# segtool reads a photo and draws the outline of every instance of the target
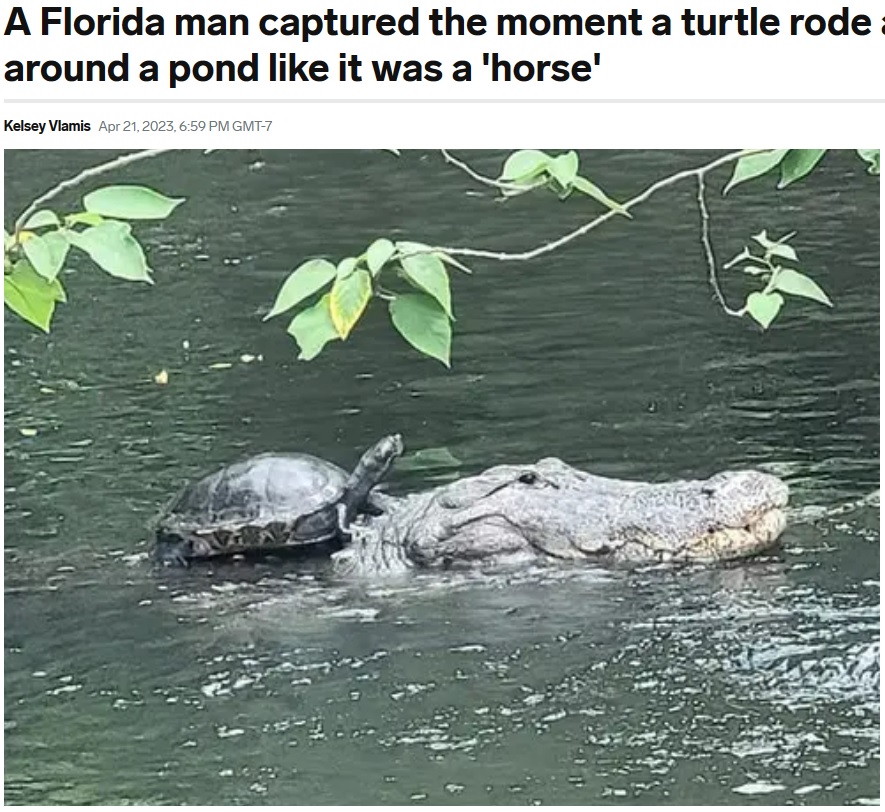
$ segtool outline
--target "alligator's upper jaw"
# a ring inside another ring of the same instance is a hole
[[[723,496],[724,501],[714,506],[705,506],[702,501],[692,507],[691,500],[684,506],[682,526],[670,516],[666,522],[660,522],[653,510],[647,523],[632,523],[617,534],[623,543],[613,555],[617,560],[642,562],[695,561],[704,562],[723,561],[751,556],[770,548],[786,528],[786,507],[789,496],[788,486],[776,477],[758,472],[737,472],[719,477],[730,477],[729,483],[744,490],[743,498],[734,493]],[[728,509],[743,504],[742,509]]]
[[[700,561],[720,561],[740,558],[756,554],[769,548],[775,543],[786,527],[786,514],[783,508],[778,506],[762,511],[741,527],[725,527],[711,532],[699,538],[695,543],[687,545],[680,559]]]
[[[771,547],[786,527],[786,514],[782,507],[773,507],[758,513],[743,526],[724,526],[699,530],[695,537],[678,540],[658,536],[654,533],[632,530],[621,541],[610,548],[614,560],[624,563],[711,562],[732,560],[757,554]]]

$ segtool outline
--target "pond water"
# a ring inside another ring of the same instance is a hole
[[[5,319],[5,798],[11,803],[561,803],[866,803],[879,797],[879,505],[879,266],[879,191],[851,153],[832,154],[811,178],[780,193],[762,181],[710,199],[718,256],[733,256],[752,233],[792,231],[804,266],[834,298],[834,310],[792,300],[768,334],[719,312],[706,285],[692,184],[677,186],[556,254],[522,265],[474,262],[475,274],[453,279],[456,316],[452,371],[419,356],[395,335],[378,307],[346,342],[303,364],[283,322],[261,322],[287,272],[308,256],[353,254],[379,234],[440,244],[515,250],[532,247],[588,220],[592,205],[536,197],[501,204],[434,153],[308,152],[171,153],[114,176],[189,198],[167,223],[137,225],[156,275],[154,288],[121,284],[74,264],[51,337]],[[458,464],[396,470],[390,488],[402,492],[490,466],[554,455],[599,474],[659,481],[737,467],[764,467],[789,481],[798,515],[772,554],[731,566],[625,571],[585,567],[539,568],[490,576],[418,575],[403,584],[339,584],[301,561],[221,564],[157,573],[147,561],[150,522],[185,479],[262,450],[306,450],[348,466],[381,434],[402,431],[410,451],[446,448]],[[713,154],[586,152],[584,170],[613,196],[627,198],[656,179]],[[109,153],[6,153],[6,212],[19,212],[34,195]],[[504,153],[467,155],[482,172],[495,175]],[[736,304],[746,279],[734,272],[722,278]]]

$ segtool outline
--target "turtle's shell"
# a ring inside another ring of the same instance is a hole
[[[265,454],[226,467],[186,487],[171,504],[158,524],[158,532],[167,538],[200,539],[210,545],[205,554],[269,546],[316,543],[330,538],[337,532],[336,505],[344,494],[348,474],[336,465],[308,454]]]

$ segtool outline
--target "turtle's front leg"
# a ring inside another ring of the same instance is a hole
[[[162,540],[157,542],[154,555],[155,561],[162,566],[175,566],[187,568],[190,566],[190,555],[192,548],[190,541],[186,540],[170,541],[166,540]]]
[[[336,506],[338,532],[342,539],[347,542],[351,541],[350,523],[347,517],[347,506],[342,502]]]

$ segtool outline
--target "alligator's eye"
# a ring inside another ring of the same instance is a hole
[[[701,489],[702,494],[708,497],[713,497],[716,492],[716,488],[709,486],[703,486]]]
[[[524,472],[518,476],[518,481],[523,484],[530,485],[536,484],[538,478],[536,474],[532,472]]]

